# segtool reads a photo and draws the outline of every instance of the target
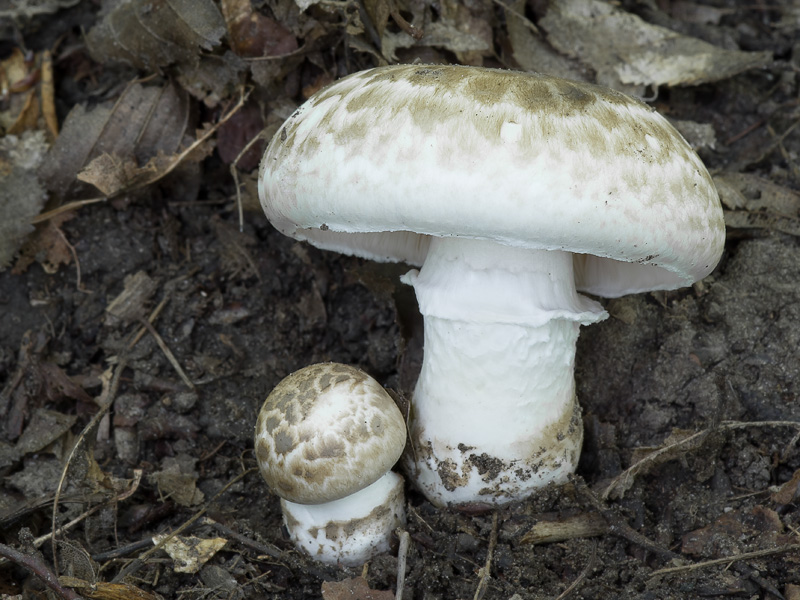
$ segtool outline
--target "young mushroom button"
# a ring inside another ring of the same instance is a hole
[[[399,65],[358,72],[316,93],[288,119],[266,150],[260,170],[259,193],[267,218],[283,233],[322,248],[382,261],[403,261],[420,266],[402,279],[414,287],[425,322],[424,357],[410,412],[410,448],[404,463],[417,486],[437,505],[477,502],[502,503],[525,497],[548,482],[563,482],[576,466],[582,441],[582,425],[573,376],[578,328],[608,317],[602,306],[579,291],[608,297],[688,286],[713,271],[724,246],[724,222],[717,192],[701,160],[673,127],[646,104],[611,89],[539,75],[461,66]]]
[[[404,419],[394,402],[380,384],[357,368],[335,363],[326,363],[306,367],[288,376],[278,384],[265,401],[258,416],[255,434],[255,448],[260,472],[269,486],[281,499],[284,521],[295,545],[321,562],[360,565],[374,555],[388,550],[392,532],[405,521],[403,478],[390,470],[403,452],[406,439]]]

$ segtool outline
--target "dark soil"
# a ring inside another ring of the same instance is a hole
[[[57,538],[59,573],[106,585],[127,568],[127,584],[168,598],[320,598],[322,582],[357,576],[361,571],[322,566],[296,553],[282,528],[279,505],[253,468],[252,434],[258,408],[274,385],[290,372],[314,362],[335,361],[360,366],[386,386],[408,397],[421,356],[420,324],[411,292],[397,281],[403,266],[383,266],[314,249],[278,234],[259,211],[247,211],[241,234],[228,167],[214,154],[203,162],[198,194],[153,188],[120,201],[85,206],[60,227],[79,260],[48,274],[38,263],[19,274],[0,272],[0,414],[5,414],[0,440],[0,542],[14,546],[50,532],[54,496],[72,444],[82,439],[62,490],[57,513],[60,525],[93,507],[101,507]],[[583,598],[591,599],[800,598],[800,450],[800,246],[795,236],[769,228],[730,229],[725,256],[713,275],[689,289],[603,301],[612,317],[583,331],[578,344],[577,381],[587,437],[576,481],[499,510],[441,511],[409,488],[409,552],[404,598],[420,600],[472,598],[483,583],[486,599]],[[701,154],[711,170],[745,169],[792,190],[800,189],[797,134],[772,142],[800,117],[796,111],[774,116],[775,107],[797,101],[800,47],[777,39],[775,66],[697,88],[662,91],[656,107],[678,118],[715,124],[718,146]],[[228,541],[197,573],[180,573],[162,549],[139,564],[130,562],[153,546],[147,540],[181,526],[200,510],[213,521],[196,521],[187,535]],[[114,320],[106,311],[130,277],[144,271],[154,284],[136,316]],[[44,598],[41,582],[20,566],[0,565],[0,595]],[[365,573],[373,590],[394,590],[397,576],[396,552],[374,558]],[[162,299],[153,327],[194,386],[191,390],[149,331],[134,346],[130,342]],[[751,27],[762,49],[772,49],[763,23],[744,10],[725,22],[728,28]],[[110,413],[82,437],[109,388],[115,399]],[[533,544],[532,528],[550,522],[558,537],[549,543]],[[48,20],[25,32],[31,39],[61,29]],[[49,541],[40,547],[40,564],[54,568],[53,547]],[[101,77],[122,86],[130,72],[107,69]],[[571,537],[574,524],[588,519],[595,527]],[[93,443],[98,470],[80,457]],[[137,469],[142,478],[132,495],[112,500],[131,487]],[[702,563],[751,552],[744,560]],[[74,18],[89,27],[93,10]],[[491,549],[490,579],[481,577]],[[70,79],[69,60],[56,77]],[[753,135],[736,137],[754,123]]]

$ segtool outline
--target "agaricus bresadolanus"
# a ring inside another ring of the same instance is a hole
[[[259,194],[267,216],[280,232],[322,248],[381,261],[402,261],[422,266],[402,278],[414,287],[424,321],[424,360],[412,401],[409,425],[411,450],[404,461],[417,485],[435,505],[477,502],[501,503],[521,498],[551,481],[562,482],[575,469],[582,441],[582,426],[573,377],[575,347],[580,325],[598,322],[608,316],[600,304],[575,290],[608,297],[687,286],[711,273],[724,248],[724,222],[717,193],[705,166],[679,133],[660,115],[640,101],[610,89],[546,76],[470,67],[401,65],[355,73],[316,93],[291,116],[273,138],[260,165]]]
[[[294,543],[318,561],[354,566],[362,564],[372,556],[387,550],[394,530],[405,522],[405,505],[402,476],[390,471],[401,455],[406,441],[405,421],[395,403],[379,383],[360,370],[343,364],[323,363],[304,368],[283,379],[269,395],[259,412],[255,433],[255,450],[260,472],[269,486],[281,499],[284,521]]]

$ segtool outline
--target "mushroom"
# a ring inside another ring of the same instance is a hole
[[[401,278],[415,289],[424,322],[424,357],[409,416],[410,449],[403,461],[416,484],[434,504],[502,503],[522,498],[550,482],[563,482],[576,467],[582,442],[582,422],[575,394],[574,359],[579,327],[608,317],[602,306],[578,291],[607,297],[687,286],[709,274],[720,259],[724,243],[724,223],[718,195],[704,164],[672,125],[644,103],[611,89],[549,76],[462,66],[399,65],[357,72],[316,93],[288,119],[268,145],[260,168],[259,193],[267,217],[280,232],[319,247],[381,261],[404,261],[420,267]]]
[[[283,379],[268,396],[259,413],[255,431],[255,450],[260,472],[267,484],[281,499],[284,522],[291,538],[297,546],[319,561],[352,566],[362,564],[372,556],[388,550],[392,532],[405,522],[403,478],[390,470],[401,456],[406,440],[405,422],[395,403],[379,383],[357,368],[335,363],[325,363],[305,367]]]

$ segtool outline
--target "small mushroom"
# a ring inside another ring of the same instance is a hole
[[[298,547],[319,561],[353,566],[361,564],[374,555],[388,550],[392,532],[405,521],[403,478],[390,470],[402,454],[406,438],[404,419],[393,400],[379,383],[357,368],[335,363],[324,363],[303,368],[282,380],[269,395],[259,412],[255,433],[255,450],[260,472],[271,489],[280,497],[284,520],[290,536]]]
[[[398,65],[354,73],[314,95],[293,114],[272,139],[260,168],[259,191],[263,209],[274,226],[285,234],[323,248],[382,261],[403,261],[420,266],[402,279],[414,287],[424,319],[424,357],[409,416],[411,449],[404,462],[417,485],[434,504],[503,503],[524,497],[550,482],[563,482],[578,464],[583,432],[573,373],[578,328],[608,317],[602,306],[579,291],[608,297],[687,286],[711,273],[721,256],[725,235],[721,206],[713,182],[699,157],[668,121],[640,101],[608,88],[541,75],[459,66]]]

